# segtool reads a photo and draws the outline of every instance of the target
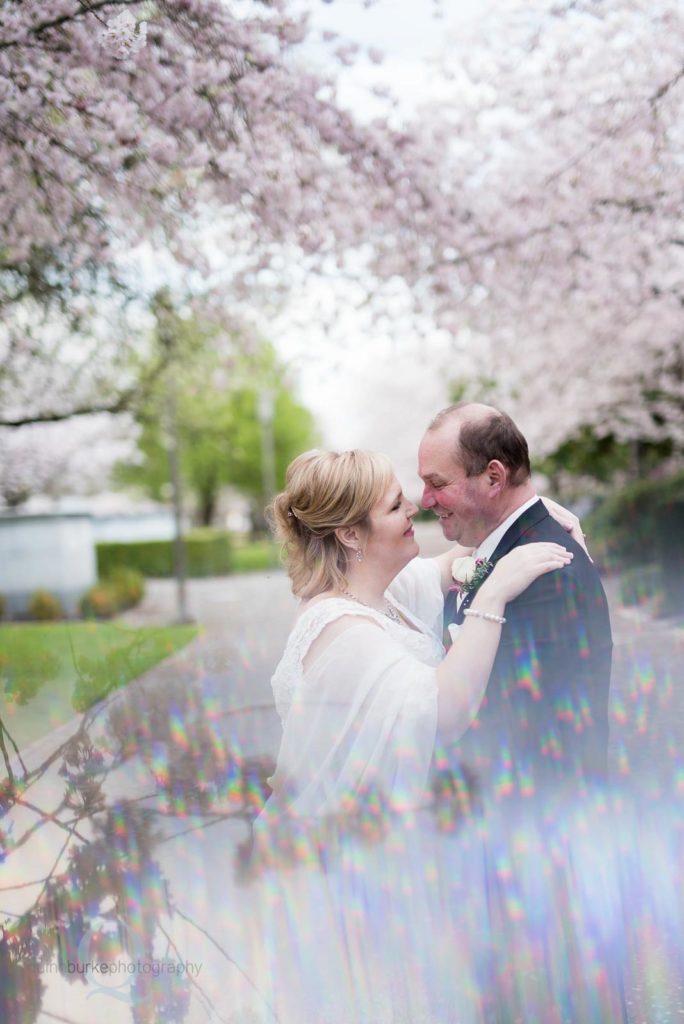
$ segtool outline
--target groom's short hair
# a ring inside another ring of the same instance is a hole
[[[429,432],[438,429],[452,420],[458,428],[455,446],[452,452],[453,461],[462,466],[467,476],[474,476],[483,473],[491,460],[499,460],[509,471],[511,485],[518,486],[526,481],[531,473],[528,445],[525,438],[510,416],[494,407],[468,402],[459,402],[445,408],[438,413],[428,427]]]

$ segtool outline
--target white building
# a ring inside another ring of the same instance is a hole
[[[67,615],[77,614],[80,600],[84,593],[96,580],[96,556],[92,516],[83,513],[27,514],[6,512],[0,515],[0,592],[6,600],[6,614],[11,618],[24,615],[35,590],[45,590],[57,597]]]

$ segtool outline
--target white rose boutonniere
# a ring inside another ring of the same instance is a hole
[[[454,559],[451,568],[451,574],[455,584],[451,589],[456,590],[463,596],[473,591],[477,590],[492,569],[492,563],[487,559],[476,559],[471,556],[462,556]]]
[[[476,560],[470,556],[462,556],[454,559],[451,566],[451,575],[455,585],[454,589],[461,591],[468,582],[476,570],[477,564]]]

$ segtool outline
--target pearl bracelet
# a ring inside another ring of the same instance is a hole
[[[502,625],[506,623],[506,618],[495,614],[481,611],[476,609],[466,608],[463,612],[463,616],[471,616],[476,617]]]

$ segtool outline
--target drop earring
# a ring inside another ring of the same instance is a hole
[[[360,548],[356,550],[356,559],[358,563],[362,562],[364,557],[362,552]]]

